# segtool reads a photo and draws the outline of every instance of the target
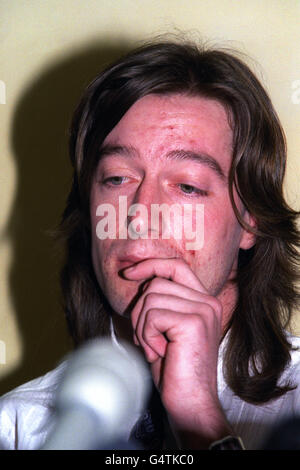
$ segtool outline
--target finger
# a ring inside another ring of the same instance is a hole
[[[167,310],[176,311],[181,313],[181,315],[185,315],[193,313],[201,315],[212,315],[218,313],[213,311],[215,310],[208,304],[185,299],[175,296],[166,294],[150,293],[145,297],[143,307],[138,322],[143,322],[142,314],[146,315],[149,310],[154,309]],[[137,331],[138,333],[138,326]]]
[[[182,259],[177,258],[167,259],[152,258],[140,262],[134,266],[126,268],[123,272],[124,276],[128,279],[135,280],[144,280],[156,277],[160,277],[165,278],[194,289],[205,294],[209,294],[198,278],[193,272],[189,265]]]
[[[166,309],[152,309],[145,313],[145,321],[141,321],[138,330],[137,336],[147,359],[151,364],[159,358],[163,359],[166,355],[168,344],[169,342],[167,338],[167,331],[170,326],[169,316],[171,316],[173,320],[180,316],[180,312],[176,312]],[[160,316],[165,316],[165,321],[158,323],[159,327],[156,326],[157,322],[155,317]]]
[[[203,326],[205,322],[196,314],[191,315],[184,317],[190,320],[183,325],[183,314],[180,312],[168,309],[154,308],[146,312],[145,316],[145,320],[139,329],[138,337],[141,345],[142,346],[148,362],[153,362],[157,360],[157,358],[165,358],[170,345],[178,343],[184,337],[187,342],[191,337],[197,323],[201,325],[202,334],[199,336],[203,338]]]
[[[146,282],[143,289],[142,295],[146,295],[152,292],[174,295],[179,296],[188,300],[192,300],[199,301],[211,297],[207,294],[204,294],[190,287],[178,283],[171,280],[160,277],[154,277],[153,279]]]
[[[198,311],[199,307],[196,303],[207,303],[218,314],[222,315],[222,306],[219,300],[209,295],[200,293],[200,292],[162,278],[155,278],[147,283],[148,285],[135,305],[132,311],[131,316],[133,328],[136,329],[137,321],[142,309],[157,308],[169,308],[180,311],[184,313],[189,313],[194,311]]]
[[[152,293],[163,294],[171,295],[179,297],[183,299],[190,300],[203,303],[208,303],[212,308],[218,312],[222,312],[222,304],[217,298],[206,293],[199,292],[199,291],[194,289],[172,281],[162,278],[155,277],[155,278],[147,282],[144,286],[143,292],[141,297],[145,297]]]
[[[176,339],[185,337],[185,340],[190,341],[192,335],[195,334],[195,328],[201,325],[202,339],[204,332],[210,330],[213,324],[216,328],[220,322],[220,317],[209,304],[191,301],[166,295],[154,294],[155,298],[151,295],[150,301],[146,302],[138,318],[135,333],[139,343],[142,347],[149,362],[157,359],[157,355],[161,357],[165,355],[168,342],[176,340],[175,334],[179,335]],[[156,303],[155,300],[159,301],[159,307],[155,307]]]
[[[164,279],[160,278],[156,278],[151,281],[150,280],[148,284],[134,306],[131,313],[132,324],[134,329],[136,328],[137,319],[141,311],[144,306],[146,299],[151,300],[154,296],[154,294],[160,294],[163,296],[169,295],[168,296],[174,295],[178,300],[181,297],[187,300],[190,299],[197,301],[201,300],[199,292],[186,288],[171,281]],[[163,305],[159,305],[159,298],[158,300],[158,305],[155,306],[161,306],[163,309]],[[153,296],[150,296],[151,293]]]
[[[203,304],[203,311],[201,315],[197,312],[193,312],[189,315],[185,315],[181,312],[168,309],[153,308],[147,311],[145,315],[145,320],[139,333],[139,339],[145,349],[149,348],[161,357],[165,357],[166,349],[175,344],[185,344],[184,348],[180,347],[179,349],[187,350],[192,348],[194,352],[198,349],[203,347],[208,338],[219,338],[221,334],[221,327],[219,319],[217,315],[211,313],[211,309],[207,304]]]

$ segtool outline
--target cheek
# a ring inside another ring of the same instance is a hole
[[[220,205],[220,208],[216,208],[212,212],[211,208],[205,211],[204,222],[204,238],[202,248],[197,250],[185,250],[185,256],[186,260],[195,271],[209,269],[217,269],[217,266],[232,263],[233,258],[237,256],[242,230],[231,208],[227,208]]]
[[[217,251],[221,251],[225,244],[237,241],[241,233],[241,228],[232,209],[230,201],[223,201],[215,207],[206,209],[204,220],[204,230],[205,244],[214,245]]]
[[[105,254],[109,250],[109,246],[107,246],[107,240],[103,241],[99,240],[96,235],[92,235],[92,260],[95,273],[99,283],[103,288],[102,282],[106,275],[109,268],[109,262],[104,258]]]
[[[108,238],[104,239],[100,239],[97,233],[97,225],[102,218],[96,215],[98,205],[99,205],[95,197],[91,193],[91,206],[90,210],[91,230],[91,248],[92,260],[95,273],[99,283],[102,288],[105,277],[111,268],[111,257],[108,255],[111,251],[111,247],[113,240]]]

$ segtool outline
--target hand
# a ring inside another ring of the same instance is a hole
[[[141,296],[134,307],[131,316],[134,333],[135,343],[141,346],[147,359],[151,364],[153,379],[160,392],[161,397],[175,431],[180,435],[182,442],[192,448],[198,448],[230,433],[227,422],[218,399],[217,388],[217,366],[219,345],[222,332],[222,306],[219,300],[209,294],[185,261],[178,259],[149,259],[136,264],[133,268],[124,270],[124,277],[133,280],[150,280]]]

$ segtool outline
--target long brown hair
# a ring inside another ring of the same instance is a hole
[[[91,240],[89,210],[89,199],[91,180],[99,159],[99,150],[104,139],[131,106],[140,98],[151,93],[163,94],[180,93],[216,99],[225,106],[233,131],[233,153],[229,181],[229,191],[233,207],[240,223],[245,226],[232,198],[234,185],[247,210],[256,218],[256,228],[244,227],[256,233],[256,245],[248,251],[240,250],[238,270],[236,279],[239,295],[228,329],[224,371],[228,383],[237,395],[251,403],[262,403],[278,396],[290,389],[289,384],[278,386],[278,378],[290,360],[291,347],[284,331],[299,300],[296,284],[298,274],[300,237],[296,224],[297,212],[288,207],[283,195],[283,182],[286,160],[286,148],[284,134],[270,99],[263,87],[247,65],[235,53],[220,49],[205,48],[189,42],[164,41],[145,45],[128,54],[102,72],[88,87],[74,115],[70,135],[70,156],[74,171],[73,182],[60,228],[66,244],[66,258],[61,277],[66,318],[75,346],[92,337],[108,333],[110,307],[96,280],[91,261]]]

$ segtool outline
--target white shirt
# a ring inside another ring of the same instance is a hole
[[[13,390],[0,398],[0,449],[19,449],[26,450],[41,449],[54,424],[53,420],[56,390],[60,382],[67,363],[63,361],[56,369]],[[288,338],[294,347],[299,347],[298,351],[291,351],[291,362],[280,378],[280,384],[288,380],[293,384],[298,385],[298,387],[275,400],[263,405],[252,405],[242,400],[236,396],[225,382],[222,370],[222,360],[224,344],[220,346],[218,366],[218,392],[220,401],[227,418],[235,433],[241,437],[246,449],[260,449],[270,433],[283,419],[295,417],[300,415],[300,338],[288,334]],[[129,434],[133,423],[130,424]]]

